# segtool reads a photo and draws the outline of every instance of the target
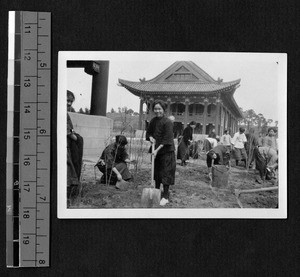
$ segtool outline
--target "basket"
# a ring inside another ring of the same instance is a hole
[[[228,183],[229,175],[229,168],[224,165],[214,165],[212,168],[212,187],[224,188],[227,187]]]

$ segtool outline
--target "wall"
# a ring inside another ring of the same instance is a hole
[[[111,135],[113,126],[113,120],[103,116],[98,116],[90,115],[75,113],[69,113],[72,121],[75,132],[76,132],[82,136],[84,140],[84,144],[83,157],[91,157],[93,158],[100,157],[101,154],[106,145],[109,143],[109,139]]]

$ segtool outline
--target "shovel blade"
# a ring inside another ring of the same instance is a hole
[[[127,190],[129,186],[129,182],[128,182],[124,180],[120,180],[122,181],[117,181],[116,185],[116,189],[117,188],[121,190]]]
[[[161,193],[160,189],[150,188],[144,188],[142,192],[141,201],[141,207],[146,208],[150,208],[154,206],[158,206],[160,202],[161,198]]]

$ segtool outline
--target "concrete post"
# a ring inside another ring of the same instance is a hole
[[[85,71],[93,76],[92,82],[91,105],[90,113],[91,115],[95,115],[106,116],[107,100],[108,77],[109,75],[109,61],[97,61],[97,63],[93,62],[93,72],[89,71],[86,68]],[[98,64],[99,68],[96,68]]]

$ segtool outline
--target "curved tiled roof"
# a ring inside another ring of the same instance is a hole
[[[241,79],[228,82],[216,81],[208,74],[194,63],[190,61],[177,61],[170,66],[154,78],[147,81],[144,79],[139,82],[130,81],[122,79],[119,79],[119,85],[124,87],[136,96],[140,96],[143,94],[157,94],[161,93],[168,94],[194,94],[209,95],[217,93],[221,93],[229,100],[230,104],[237,114],[242,115],[233,97],[233,93],[239,85]]]
[[[189,82],[166,82],[162,83],[150,82],[147,81],[143,82],[135,82],[119,79],[119,83],[126,88],[131,91],[142,92],[149,92],[147,93],[156,92],[166,92],[166,93],[170,92],[182,93],[193,92],[197,93],[198,92],[218,92],[224,90],[233,88],[240,83],[240,79],[231,82],[221,83],[211,83]]]

